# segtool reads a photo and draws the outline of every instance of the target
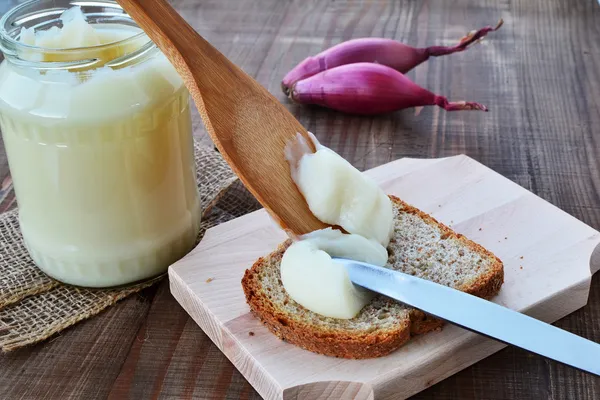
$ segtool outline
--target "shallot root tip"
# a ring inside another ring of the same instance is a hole
[[[450,102],[444,97],[440,96],[436,96],[435,100],[435,104],[440,107],[446,109],[444,110],[448,111],[474,110],[488,112],[488,108],[484,105],[479,103],[473,102],[460,101],[454,102]]]
[[[495,28],[494,27],[494,31],[499,29],[503,24],[504,22],[502,18],[500,18]]]
[[[474,43],[479,42],[490,32],[496,31],[502,26],[504,22],[502,18],[501,18],[495,27],[489,26],[480,29],[475,31],[470,32],[461,39],[457,45],[448,47],[442,46],[433,46],[426,49],[429,56],[441,56],[463,51],[467,49],[470,45]]]
[[[297,93],[295,90],[296,85],[295,84],[290,88],[288,88],[288,92],[287,97],[294,103],[300,103],[297,98]]]
[[[283,82],[281,82],[281,89],[283,93],[284,93],[286,97],[289,97],[291,93],[290,88]]]
[[[495,27],[489,26],[480,29],[476,31],[472,31],[459,40],[459,44],[455,47],[463,50],[467,48],[472,43],[481,41],[488,33],[498,30],[502,26],[504,22],[501,17]]]

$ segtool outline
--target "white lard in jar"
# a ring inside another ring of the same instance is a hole
[[[39,10],[40,29],[24,28],[13,39],[5,29],[1,36],[6,59],[0,66],[0,124],[19,207],[19,219],[26,246],[35,263],[47,274],[65,283],[90,287],[108,287],[144,280],[164,273],[169,265],[184,255],[193,247],[199,228],[201,210],[196,180],[188,92],[173,67],[125,13],[114,21],[108,17],[89,24],[80,8],[76,7],[63,13],[61,26],[47,27],[43,10]],[[112,3],[99,1],[88,7],[103,5],[103,12]],[[3,19],[4,26],[12,16],[10,11]]]

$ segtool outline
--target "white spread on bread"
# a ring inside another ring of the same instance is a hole
[[[317,151],[313,153],[302,136],[298,135],[297,140],[286,147],[286,157],[290,164],[292,177],[316,217],[327,224],[341,226],[349,234],[330,228],[313,232],[303,236],[286,250],[281,263],[282,283],[291,298],[309,310],[325,316],[339,318],[352,318],[373,298],[371,293],[352,284],[343,265],[332,260],[332,256],[352,259],[382,266],[386,265],[388,256],[386,248],[393,232],[393,213],[391,201],[378,185],[333,151],[319,144],[315,137],[311,135]]]
[[[352,284],[343,265],[333,260],[332,257],[344,257],[383,266],[388,260],[387,250],[379,243],[354,234],[344,234],[338,230],[327,228],[304,235],[301,239],[290,246],[284,254],[281,264],[281,277],[283,285],[290,297],[307,309],[327,317],[348,319],[354,317],[373,297],[372,292],[360,288]]]

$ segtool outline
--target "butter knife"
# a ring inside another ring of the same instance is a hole
[[[600,377],[600,344],[591,341],[541,321],[486,300],[436,283],[403,273],[361,262],[335,257],[334,259],[344,265],[352,282],[357,285],[382,294],[415,308],[456,325],[494,339],[526,350]]]

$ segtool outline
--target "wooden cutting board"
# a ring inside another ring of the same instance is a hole
[[[446,325],[443,330],[417,337],[389,356],[366,360],[346,360],[317,355],[279,340],[250,314],[240,283],[245,270],[259,257],[268,254],[286,237],[276,226],[263,209],[208,230],[200,244],[190,254],[169,268],[171,290],[176,299],[262,396],[267,399],[401,399],[412,395],[501,349],[505,345],[451,325]],[[388,193],[399,197],[492,251],[505,263],[505,282],[500,293],[493,301],[548,322],[553,322],[587,304],[592,273],[600,268],[600,233],[467,156],[457,156],[443,159],[401,159],[365,172]]]

